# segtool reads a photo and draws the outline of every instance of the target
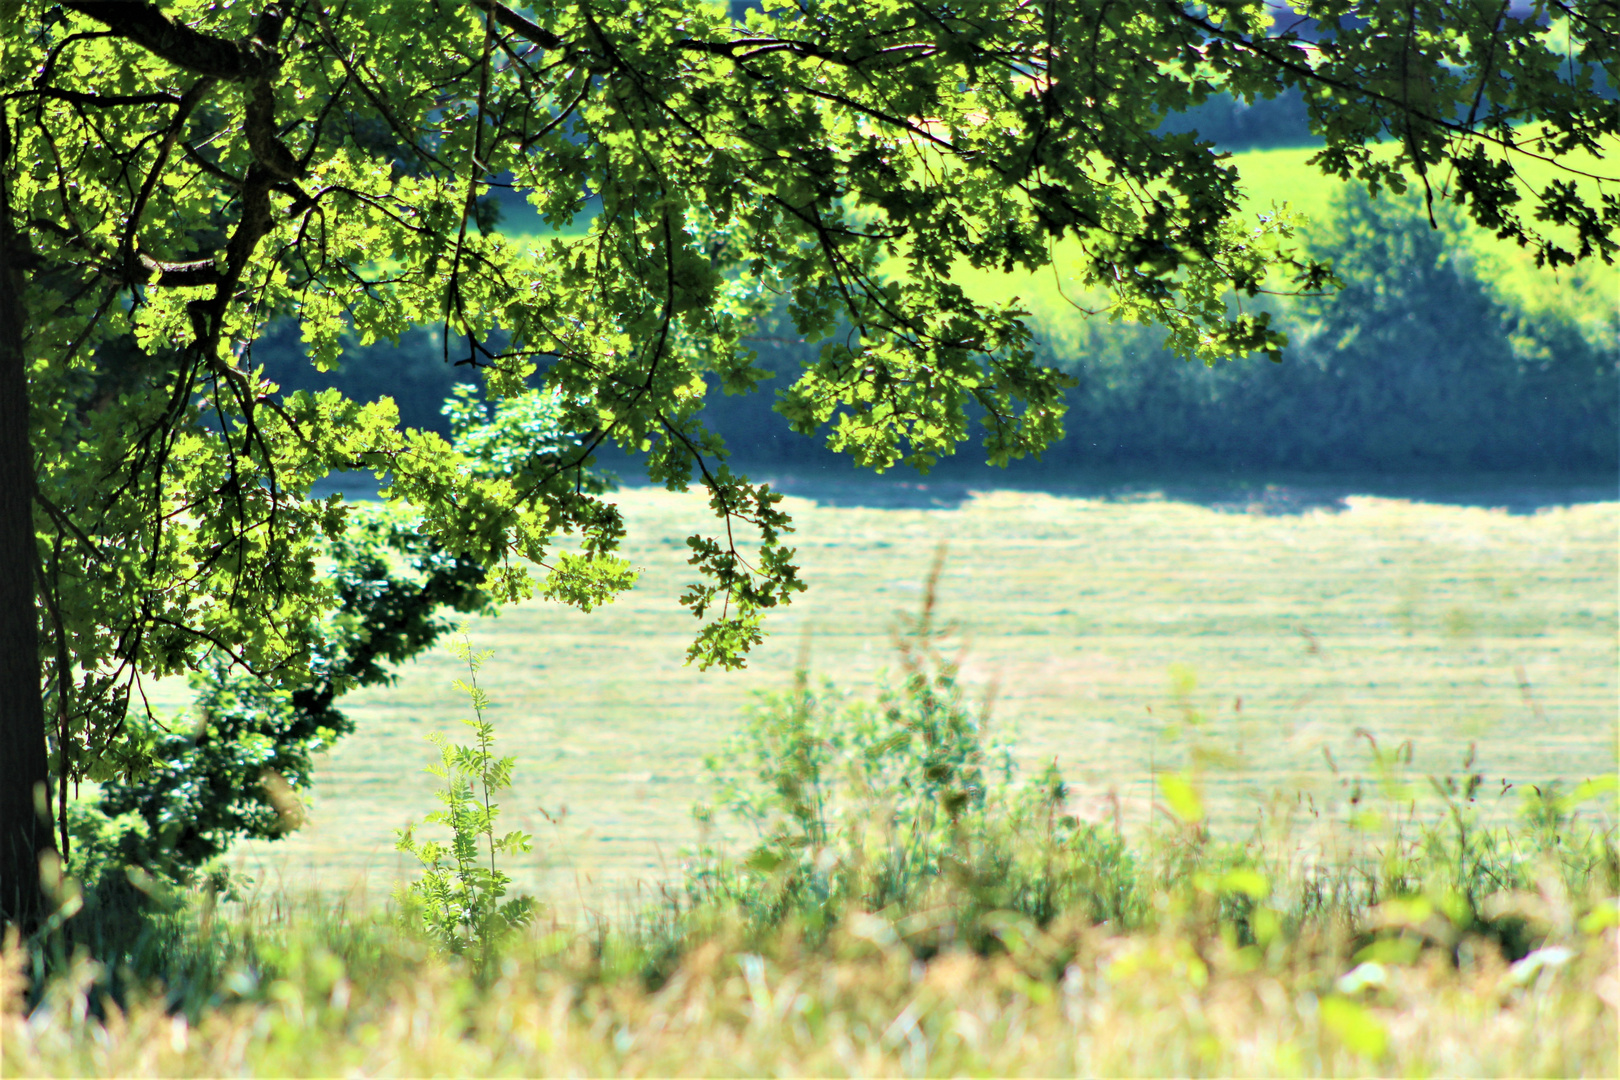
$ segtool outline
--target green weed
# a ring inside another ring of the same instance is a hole
[[[740,947],[760,949],[783,934],[819,950],[851,932],[894,944],[921,960],[960,948],[983,954],[1021,951],[1030,940],[1078,926],[1107,926],[1121,932],[1176,932],[1264,955],[1325,937],[1373,955],[1416,955],[1434,947],[1450,955],[1486,942],[1515,962],[1620,891],[1613,820],[1601,799],[1612,801],[1613,778],[1599,778],[1566,795],[1555,786],[1526,795],[1522,823],[1503,823],[1469,749],[1459,777],[1415,774],[1410,742],[1389,752],[1365,732],[1368,767],[1339,777],[1347,798],[1325,817],[1313,797],[1276,803],[1248,835],[1218,837],[1205,813],[1207,773],[1236,763],[1191,697],[1197,684],[1186,668],[1173,673],[1178,716],[1165,733],[1185,750],[1190,768],[1156,775],[1158,825],[1135,847],[1116,830],[1079,821],[1067,808],[1068,787],[1054,761],[1032,780],[1018,781],[1010,747],[991,740],[988,705],[974,709],[934,618],[937,563],[919,614],[896,635],[901,677],[896,688],[869,702],[812,682],[801,663],[791,693],[765,696],[728,750],[708,761],[717,797],[695,809],[710,828],[729,818],[749,826],[756,839],[734,858],[718,840],[691,851],[683,884],[633,920],[642,958],[634,963],[635,939],[598,946],[657,985],[687,951],[724,926]],[[1564,898],[1562,923],[1535,896],[1551,890]],[[1070,953],[1054,945],[1043,962],[1060,970]],[[1598,799],[1595,820],[1576,809]],[[1518,798],[1505,781],[1496,799]]]
[[[688,913],[714,907],[734,909],[749,935],[769,934],[788,925],[820,942],[851,912],[880,918],[921,957],[964,943],[983,950],[995,940],[993,912],[1046,924],[1061,913],[1082,906],[1093,921],[1131,922],[1144,903],[1122,838],[1080,823],[1063,808],[1068,788],[1054,765],[1033,782],[1017,783],[1010,745],[993,737],[989,699],[976,706],[960,679],[959,663],[944,650],[952,630],[936,619],[936,590],[942,563],[936,559],[919,614],[896,628],[899,683],[872,702],[849,697],[827,683],[815,688],[801,663],[791,693],[766,696],[748,717],[740,737],[708,762],[717,797],[695,809],[701,822],[721,815],[747,824],[758,839],[740,858],[730,859],[716,844],[701,846],[688,857],[683,897]],[[667,898],[673,919],[683,918],[680,901]]]
[[[483,715],[490,702],[477,681],[477,673],[491,651],[475,652],[465,637],[451,646],[469,669],[468,679],[455,684],[467,697],[475,718],[462,721],[474,731],[472,745],[455,745],[436,733],[428,736],[440,753],[440,761],[426,769],[444,784],[436,794],[443,807],[426,815],[425,822],[449,827],[452,835],[448,844],[435,840],[418,840],[414,822],[398,831],[397,848],[414,856],[423,866],[422,878],[399,887],[395,896],[409,920],[419,921],[429,934],[454,954],[472,953],[486,969],[502,941],[531,922],[535,900],[525,895],[504,899],[512,878],[499,868],[498,857],[529,852],[531,837],[516,829],[498,838],[494,828],[500,809],[492,796],[510,787],[515,757],[494,757],[494,727]]]

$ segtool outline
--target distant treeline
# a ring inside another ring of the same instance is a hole
[[[1620,469],[1620,316],[1611,297],[1587,301],[1607,310],[1574,311],[1562,303],[1527,304],[1495,285],[1475,263],[1454,219],[1442,212],[1440,229],[1431,229],[1421,203],[1351,194],[1310,226],[1311,250],[1332,258],[1346,288],[1331,297],[1272,299],[1270,305],[1291,342],[1282,364],[1255,357],[1210,368],[1180,360],[1161,347],[1163,331],[1078,316],[1046,319],[1039,347],[1044,360],[1073,374],[1066,438],[1043,455],[1044,469],[1148,466],[1206,470],[1247,469],[1407,472],[1446,470],[1588,473]],[[435,330],[409,331],[399,344],[352,349],[338,372],[321,376],[306,363],[294,333],[273,334],[256,345],[254,359],[287,389],[335,385],[360,400],[392,395],[407,425],[444,431],[440,407],[455,380],[473,378],[469,368],[450,366]],[[841,462],[816,439],[793,434],[772,407],[775,393],[820,347],[796,340],[791,324],[779,317],[755,341],[761,365],[777,374],[752,395],[711,395],[708,416],[744,468],[822,468]],[[940,471],[982,464],[975,447],[967,443]]]
[[[1331,258],[1346,287],[1336,295],[1281,301],[1272,305],[1291,342],[1282,364],[1254,358],[1206,369],[1177,360],[1155,346],[1162,335],[1137,327],[1082,325],[1077,333],[1046,343],[1050,360],[1076,375],[1066,439],[1055,459],[1090,464],[1191,464],[1299,469],[1611,471],[1620,465],[1620,311],[1613,296],[1583,298],[1605,311],[1576,311],[1555,302],[1528,303],[1482,277],[1454,220],[1435,231],[1418,201],[1375,203],[1360,192],[1344,199],[1309,231],[1312,249]]]

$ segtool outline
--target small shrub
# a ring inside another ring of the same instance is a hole
[[[713,845],[701,849],[687,862],[686,899],[691,906],[735,906],[755,934],[791,925],[820,940],[849,912],[883,913],[915,952],[926,955],[958,942],[980,950],[998,947],[985,916],[1010,913],[1044,926],[1060,913],[1079,910],[1095,921],[1136,922],[1144,906],[1135,865],[1120,837],[1079,822],[1062,808],[1068,790],[1055,763],[1033,782],[1018,783],[1009,746],[992,736],[988,701],[976,707],[959,678],[959,665],[942,649],[950,630],[935,620],[936,561],[918,617],[903,621],[894,638],[902,674],[898,686],[871,702],[852,698],[826,683],[817,689],[801,667],[791,693],[766,696],[749,715],[740,736],[707,764],[716,786],[713,804],[695,809],[701,821],[721,812],[751,827],[758,839],[739,860],[728,859]]]
[[[398,831],[397,848],[416,856],[425,871],[419,880],[400,886],[395,895],[411,918],[418,919],[428,932],[453,954],[472,953],[485,968],[502,940],[531,921],[535,902],[528,895],[504,899],[511,878],[498,867],[498,856],[523,853],[531,850],[531,838],[519,830],[497,837],[494,827],[500,811],[492,796],[510,787],[515,757],[494,757],[494,728],[483,716],[490,702],[477,683],[477,672],[492,652],[474,652],[465,638],[452,644],[457,656],[468,665],[469,679],[454,684],[467,695],[475,716],[464,721],[473,731],[472,745],[455,745],[436,733],[428,737],[440,751],[440,761],[426,769],[444,783],[436,794],[443,807],[426,815],[425,822],[449,827],[452,835],[449,843],[418,839],[414,822]],[[487,849],[487,867],[480,845]]]

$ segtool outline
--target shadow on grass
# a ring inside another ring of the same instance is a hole
[[[791,470],[738,463],[733,467],[788,494],[827,506],[890,509],[953,509],[985,490],[1011,490],[1114,502],[1171,501],[1203,506],[1220,512],[1278,515],[1344,510],[1350,496],[1364,495],[1426,503],[1504,509],[1511,514],[1532,514],[1548,508],[1620,499],[1620,477],[1609,475],[1494,474],[1246,473],[1161,469],[1063,471],[1022,468],[953,469],[939,476],[921,477],[899,470],[881,477],[841,468]]]
[[[835,466],[754,464],[734,459],[733,468],[784,493],[830,507],[926,510],[957,508],[981,491],[1008,490],[1118,502],[1166,501],[1200,505],[1220,512],[1277,515],[1344,510],[1350,496],[1363,495],[1435,504],[1492,508],[1522,515],[1556,507],[1620,499],[1620,478],[1612,474],[1458,473],[1291,473],[1202,471],[1186,469],[1055,470],[1017,464],[1008,469],[951,465],[926,478],[901,468],[880,476],[841,464]],[[352,500],[375,500],[379,483],[368,473],[338,473],[315,486],[316,497],[339,492]],[[634,460],[620,454],[606,464],[630,488],[647,487]]]

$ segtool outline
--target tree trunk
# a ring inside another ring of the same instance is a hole
[[[0,113],[0,292],[0,923],[15,923],[28,933],[45,916],[45,902],[40,883],[40,858],[56,850],[47,801],[48,762],[46,752],[34,580],[35,540],[33,521],[34,467],[30,441],[27,376],[23,347],[23,262],[27,246],[15,230],[6,174],[10,172],[9,118]]]

